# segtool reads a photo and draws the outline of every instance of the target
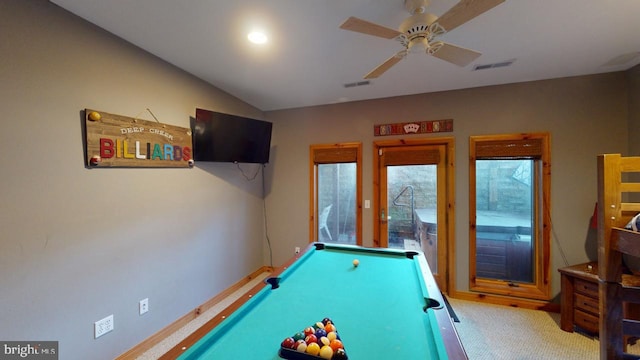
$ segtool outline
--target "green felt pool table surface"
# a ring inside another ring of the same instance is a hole
[[[466,358],[437,286],[421,253],[323,244],[313,244],[299,258],[277,274],[277,288],[265,284],[246,302],[181,354],[179,359],[280,359],[278,352],[282,340],[327,317],[332,319],[350,359],[453,359]],[[359,259],[359,267],[353,265],[353,259]]]

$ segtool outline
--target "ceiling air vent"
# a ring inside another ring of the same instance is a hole
[[[489,64],[484,64],[476,65],[473,67],[473,71],[489,69],[495,68],[506,67],[512,65],[515,61],[515,59],[511,59],[513,60],[508,60],[506,61]]]
[[[631,65],[632,61],[635,61],[639,56],[640,58],[640,52],[633,52],[631,53],[623,54],[613,58],[606,63],[601,66],[608,67],[613,66],[628,65],[626,64]]]
[[[370,84],[370,81],[368,80],[364,80],[366,81],[361,81],[349,83],[344,84],[343,86],[346,88],[356,87],[361,86],[365,86]]]

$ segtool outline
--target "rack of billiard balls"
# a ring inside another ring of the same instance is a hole
[[[294,360],[313,360],[317,359],[340,360],[347,360],[348,358],[346,351],[335,326],[332,320],[328,318],[324,318],[323,320],[305,328],[292,336],[286,338],[282,341],[279,354],[282,358]]]

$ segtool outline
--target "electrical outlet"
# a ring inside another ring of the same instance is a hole
[[[112,314],[94,323],[94,334],[95,338],[97,338],[113,330],[114,328],[114,318],[113,314]]]
[[[144,299],[139,301],[139,314],[142,315],[145,313],[149,311],[149,305],[148,303],[149,299],[147,298]]]
[[[299,254],[300,252],[300,247],[295,247],[295,254]]]

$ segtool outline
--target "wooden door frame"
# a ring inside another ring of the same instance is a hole
[[[399,139],[393,140],[375,141],[373,144],[373,212],[374,216],[373,223],[373,244],[376,248],[381,246],[380,240],[380,206],[381,202],[380,195],[380,170],[379,172],[380,158],[379,153],[382,148],[398,147],[403,146],[434,145],[444,145],[446,158],[445,160],[446,210],[446,215],[445,224],[447,232],[446,248],[447,252],[447,258],[445,283],[441,291],[447,294],[449,289],[455,289],[455,187],[454,169],[455,159],[455,142],[453,137],[443,137],[441,138]]]

